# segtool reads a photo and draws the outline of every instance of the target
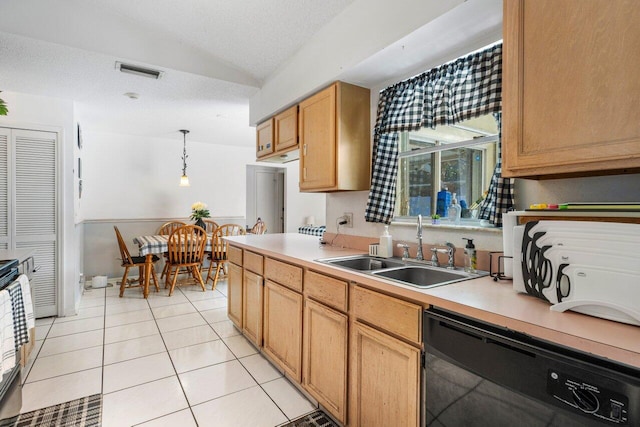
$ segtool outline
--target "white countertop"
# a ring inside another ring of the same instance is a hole
[[[312,270],[349,280],[384,293],[417,302],[425,307],[432,305],[559,344],[632,366],[640,368],[640,327],[597,318],[573,312],[557,313],[549,310],[550,305],[542,300],[514,291],[510,281],[494,282],[490,276],[428,289],[422,289],[398,284],[355,271],[349,271],[316,261],[318,259],[364,253],[357,250],[336,248],[319,244],[319,237],[297,234],[266,234],[259,236],[255,235],[237,236],[228,238],[234,245],[299,265]]]

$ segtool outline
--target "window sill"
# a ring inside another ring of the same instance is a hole
[[[459,225],[453,224],[446,220],[440,220],[440,224],[432,224],[431,218],[423,219],[423,228],[443,229],[455,231],[455,230],[464,231],[475,231],[500,234],[502,233],[502,228],[496,227],[492,225],[488,226],[482,226],[476,221],[465,224],[464,221]],[[410,220],[399,219],[391,221],[391,225],[396,226],[416,227],[416,219]]]

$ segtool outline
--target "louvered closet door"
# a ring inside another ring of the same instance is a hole
[[[14,215],[13,215],[15,248],[35,249],[35,264],[41,268],[33,275],[34,310],[36,317],[43,317],[57,315],[58,288],[57,283],[57,251],[56,190],[57,186],[56,157],[57,133],[13,129],[11,138],[15,159]]]
[[[0,128],[0,249],[8,249],[10,241],[9,224],[9,188],[8,184],[9,180],[8,166],[9,162],[8,148],[11,135],[11,130],[7,128]]]

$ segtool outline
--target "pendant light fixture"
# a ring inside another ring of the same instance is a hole
[[[182,174],[179,185],[182,187],[186,187],[190,186],[189,180],[186,171],[187,166],[186,162],[186,158],[188,157],[186,153],[186,134],[189,133],[189,130],[184,130],[184,129],[179,131],[184,134],[183,135],[183,154],[182,158],[183,162],[183,167]]]

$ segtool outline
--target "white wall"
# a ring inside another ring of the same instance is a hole
[[[305,224],[305,219],[309,216],[314,216],[316,221],[316,225],[326,225],[326,194],[322,193],[301,193],[299,190],[299,161],[294,161],[281,165],[286,168],[285,193],[285,207],[286,215],[285,222],[286,232],[297,232],[299,227]]]
[[[72,101],[3,91],[0,97],[8,104],[9,112],[8,116],[0,116],[0,125],[4,126],[59,131],[61,138],[59,142],[58,160],[60,185],[58,185],[59,209],[59,225],[61,232],[61,239],[59,243],[61,262],[62,267],[59,276],[59,281],[63,284],[59,298],[59,313],[63,315],[75,314],[79,300],[79,275],[78,262],[79,256],[78,249],[80,244],[74,223],[74,158],[75,134],[74,105]]]
[[[172,139],[147,138],[123,134],[83,131],[84,146],[82,151],[83,169],[83,193],[80,205],[81,217],[85,220],[114,219],[185,218],[190,215],[190,206],[197,201],[207,203],[213,217],[245,217],[245,196],[246,186],[245,165],[255,160],[254,148],[201,143],[187,139],[187,171],[191,187],[179,187],[179,181],[182,170],[182,138]]]

